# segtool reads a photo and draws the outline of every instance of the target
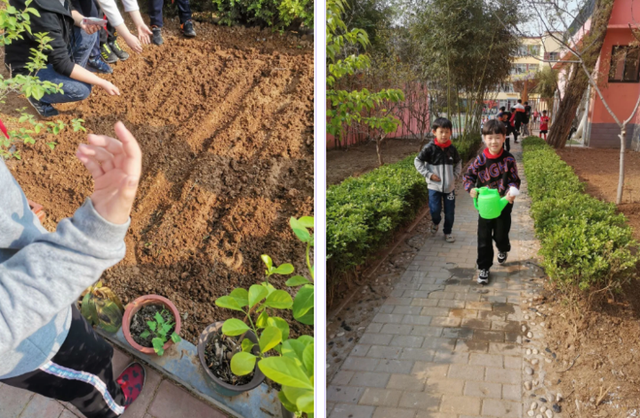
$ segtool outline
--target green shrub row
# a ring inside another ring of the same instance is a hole
[[[453,143],[462,159],[464,163],[465,162],[475,157],[482,143],[482,138],[480,134],[469,134],[460,137],[453,140]]]
[[[570,166],[565,163],[541,138],[529,137],[522,142],[524,168],[528,183],[528,190],[532,200],[531,215],[535,222],[536,233],[541,243],[540,254],[544,257],[543,266],[550,277],[562,288],[575,288],[585,291],[595,291],[606,288],[616,290],[631,277],[639,260],[636,254],[637,244],[632,237],[632,231],[626,222],[624,215],[618,213],[614,204],[601,201],[584,193],[584,187]]]

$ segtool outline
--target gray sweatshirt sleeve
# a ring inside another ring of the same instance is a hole
[[[46,324],[56,315],[76,301],[84,289],[96,282],[104,270],[114,265],[125,256],[124,238],[130,223],[122,225],[112,224],[101,217],[95,210],[89,198],[70,218],[62,220],[54,233],[43,233],[34,237],[26,244],[13,252],[11,256],[0,263],[0,359],[7,350],[15,349],[22,341]],[[0,226],[20,222],[20,217],[25,218],[23,211],[27,200],[6,169],[0,166],[0,187],[4,188],[13,199],[0,199]],[[21,201],[15,199],[17,190]]]
[[[426,146],[424,147],[414,160],[414,165],[418,172],[428,180],[431,178],[432,172],[428,168],[428,150]]]

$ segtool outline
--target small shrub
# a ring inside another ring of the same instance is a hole
[[[220,23],[228,25],[243,23],[255,25],[272,27],[278,29],[291,29],[296,30],[302,23],[307,28],[313,28],[313,21],[314,17],[313,8],[313,2],[309,0],[213,0],[213,6],[214,10],[220,19]]]
[[[603,289],[617,290],[630,279],[639,260],[636,254],[637,243],[632,239],[632,232],[623,214],[618,214],[614,204],[601,201],[584,193],[584,186],[569,166],[541,138],[529,137],[523,141],[523,155],[524,167],[528,182],[528,189],[533,201],[531,214],[535,222],[536,233],[542,243],[540,253],[544,259],[542,263],[550,278],[560,286],[593,292]]]
[[[482,138],[480,134],[469,134],[452,140],[452,141],[463,161],[463,163],[475,157],[482,143]]]

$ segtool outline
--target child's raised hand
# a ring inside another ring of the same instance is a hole
[[[474,189],[471,189],[469,193],[472,198],[476,198],[478,196],[478,192],[476,188],[472,188]]]
[[[94,192],[91,197],[92,202],[97,212],[106,220],[115,224],[123,224],[128,221],[135,197],[141,173],[142,154],[139,145],[131,133],[127,130],[122,122],[117,122],[114,127],[119,140],[103,135],[88,135],[89,144],[80,144],[77,151],[76,155],[89,171],[94,179]]]
[[[506,198],[509,202],[509,203],[513,204],[515,200],[516,196],[509,194],[508,194],[505,196]]]

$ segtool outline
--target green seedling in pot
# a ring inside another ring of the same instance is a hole
[[[94,285],[90,287],[83,292],[80,308],[82,316],[91,324],[99,327],[109,333],[116,333],[122,324],[124,308],[120,300],[110,288],[103,286],[101,280]]]
[[[154,317],[155,321],[147,321],[147,326],[150,328],[141,333],[139,337],[145,339],[153,334],[152,345],[157,355],[162,356],[164,353],[164,346],[169,338],[175,343],[182,341],[180,337],[175,331],[168,338],[167,334],[176,324],[172,321],[166,321],[161,314],[167,312],[164,308],[162,312],[156,312]]]

